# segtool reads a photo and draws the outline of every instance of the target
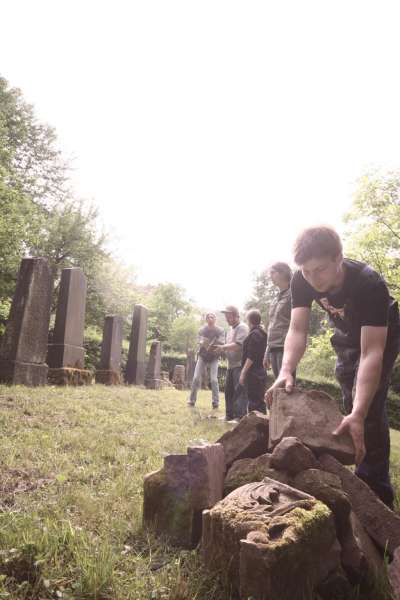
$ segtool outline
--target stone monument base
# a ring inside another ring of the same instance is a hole
[[[71,385],[75,386],[84,385],[92,385],[93,376],[92,372],[88,370],[77,369],[73,368],[64,367],[62,368],[50,368],[48,371],[48,383],[54,385]]]
[[[0,359],[0,382],[16,385],[38,386],[47,384],[48,366],[45,364],[26,363],[4,359]]]
[[[120,372],[111,370],[97,370],[95,373],[95,382],[100,384],[111,385],[122,385],[122,377]]]
[[[145,387],[148,389],[152,389],[156,390],[163,389],[163,380],[159,379],[146,379],[145,382]]]

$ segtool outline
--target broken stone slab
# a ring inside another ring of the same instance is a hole
[[[318,391],[301,391],[295,390],[289,394],[280,388],[274,391],[273,401],[270,412],[270,427],[269,446],[273,449],[284,437],[297,437],[317,455],[324,453],[330,453],[344,464],[354,464],[354,448],[352,440],[348,432],[336,437],[332,432],[341,424],[343,416],[340,412],[337,402],[326,393]]]
[[[181,546],[185,548],[191,548],[195,546],[192,529],[193,521],[193,513],[190,503],[189,481],[188,474],[188,457],[184,455],[170,455],[164,458],[164,467],[157,471],[147,474],[144,478],[143,524],[153,526],[157,535],[165,534],[173,545]]]
[[[340,542],[342,533],[348,531],[350,527],[350,518],[351,506],[350,501],[346,493],[342,490],[341,481],[339,477],[329,472],[318,469],[308,469],[296,475],[293,481],[293,486],[311,495],[317,499],[323,502],[330,508],[334,515],[337,534]]]
[[[202,558],[208,568],[224,573],[241,598],[252,598],[259,600],[270,598],[283,600],[287,598],[299,599],[313,586],[324,580],[329,572],[339,567],[340,548],[337,543],[332,515],[328,508],[307,494],[266,477],[262,482],[247,484],[235,490],[211,509],[203,512]]]
[[[355,600],[355,590],[349,582],[343,569],[339,568],[332,572],[328,576],[316,589],[318,600]]]
[[[258,482],[266,477],[291,486],[292,481],[289,475],[285,472],[271,468],[270,464],[271,454],[265,454],[253,459],[241,459],[234,462],[226,474],[224,485],[224,497],[235,489],[249,483]]]
[[[201,513],[203,509],[210,508],[222,498],[225,464],[223,447],[219,444],[206,444],[199,446],[188,447],[187,455],[169,455],[164,458],[164,467],[158,471],[146,475],[144,481],[144,500],[143,517],[145,524],[154,526],[157,535],[164,534],[169,537],[172,544],[188,548],[192,548],[196,546],[201,536]]]
[[[294,475],[307,469],[317,469],[319,466],[318,462],[311,450],[307,447],[296,437],[285,437],[276,445],[272,453],[270,463],[272,468],[283,471],[286,471],[291,474]]]
[[[342,532],[340,543],[342,548],[341,557],[342,565],[349,579],[352,584],[358,584],[367,579],[368,575],[376,576],[384,570],[384,562],[382,557],[377,548],[369,537],[359,520],[352,510],[349,520],[349,528]]]
[[[225,469],[225,459],[223,446],[218,443],[214,444],[206,444],[198,446],[192,446],[187,449],[188,459],[189,481],[191,496],[191,503],[194,510],[201,510],[211,507],[223,497],[223,488]]]
[[[400,544],[400,517],[397,515],[382,502],[368,486],[368,485],[347,468],[342,465],[332,456],[325,454],[319,458],[322,468],[340,477],[343,489],[348,494],[353,509],[361,523],[369,535],[384,552],[387,549],[391,556]]]
[[[393,600],[400,600],[400,547],[394,551],[393,559],[388,568],[388,576],[393,596]]]
[[[268,441],[269,421],[267,416],[257,411],[253,411],[241,419],[237,426],[223,434],[216,442],[222,444],[224,448],[226,464],[228,468],[234,461],[244,458],[255,458],[267,452],[268,446]]]

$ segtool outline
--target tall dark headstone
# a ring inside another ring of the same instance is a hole
[[[74,385],[82,383],[88,383],[90,378],[89,372],[84,370],[84,349],[83,345],[87,280],[81,268],[66,268],[62,270],[54,333],[52,342],[48,347],[48,355],[47,360],[50,368],[49,375],[50,382],[63,384],[70,383]]]
[[[27,258],[22,260],[17,280],[17,284],[5,333],[0,352],[0,381],[9,383],[27,385],[46,385],[48,368],[45,363],[50,314],[52,283],[51,273],[48,261],[44,258]]]
[[[125,378],[127,383],[139,385],[143,385],[145,380],[145,356],[146,348],[147,326],[147,309],[144,305],[137,304],[134,308],[128,358]]]
[[[123,329],[122,317],[113,315],[105,318],[103,333],[101,357],[99,368],[96,372],[95,377],[97,383],[110,384],[121,384],[121,372],[120,368],[122,347]]]
[[[149,360],[147,364],[145,383],[145,386],[150,389],[160,389],[161,385],[161,342],[155,341],[151,344]]]

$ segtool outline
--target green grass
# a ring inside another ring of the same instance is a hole
[[[0,599],[43,600],[53,598],[98,600],[103,599],[130,600],[228,600],[229,596],[213,578],[203,572],[197,552],[173,550],[164,540],[156,539],[142,528],[142,482],[145,474],[162,466],[163,456],[168,453],[185,452],[188,445],[199,440],[215,441],[227,428],[224,422],[211,417],[211,392],[200,391],[198,407],[191,409],[186,406],[187,393],[173,390],[156,392],[131,387],[29,388],[0,386]],[[395,483],[400,485],[400,432],[393,432],[393,470]],[[216,416],[224,415],[221,409]]]
[[[200,392],[198,409],[186,407],[186,392],[170,391],[155,392],[131,387],[46,388],[0,387],[0,452],[1,460],[0,509],[0,598],[65,598],[84,599],[214,598],[220,597],[213,581],[204,581],[196,552],[177,552],[141,530],[143,475],[162,466],[163,456],[168,453],[185,452],[189,443],[201,439],[214,441],[228,428],[223,422],[210,418],[211,392]]]

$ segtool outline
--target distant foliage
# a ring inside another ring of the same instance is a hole
[[[306,352],[300,364],[300,370],[303,374],[312,376],[319,375],[326,377],[333,377],[335,370],[335,354],[331,344],[330,339],[334,330],[326,326],[325,331],[318,335],[310,336]]]
[[[359,179],[351,210],[345,217],[347,226],[345,250],[347,256],[360,260],[369,264],[380,274],[385,278],[393,295],[400,298],[400,170],[384,172],[376,169],[365,174]]]

